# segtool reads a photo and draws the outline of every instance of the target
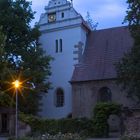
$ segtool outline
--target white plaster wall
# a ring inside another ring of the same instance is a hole
[[[74,49],[75,50],[74,46],[80,41],[85,41],[84,30],[83,32],[81,26],[77,27],[68,29],[53,31],[54,32],[43,33],[41,37],[40,36],[40,41],[42,45],[42,47],[46,50],[47,54],[51,55],[55,60],[51,63],[51,67],[52,77],[51,75],[50,80],[52,83],[53,89],[49,91],[48,95],[43,98],[43,106],[42,111],[40,114],[41,116],[49,118],[61,118],[65,117],[70,113],[72,112],[71,93],[71,86],[69,82],[71,80],[72,72],[73,74],[74,65],[75,63],[73,59],[75,55],[73,53]],[[55,89],[59,87],[63,88],[65,95],[65,102],[64,107],[59,108],[55,107]],[[57,39],[62,39],[63,41],[63,52],[61,53],[56,53],[55,50],[55,40]]]
[[[46,13],[45,13],[41,15],[39,23],[42,34],[40,38],[40,42],[42,46],[49,56],[50,54],[54,59],[54,60],[51,64],[51,69],[52,75],[50,78],[50,82],[52,83],[53,89],[49,90],[49,93],[43,98],[42,103],[43,103],[42,112],[40,112],[40,115],[44,117],[51,118],[61,118],[65,117],[71,113],[72,111],[72,103],[71,90],[71,86],[69,82],[71,79],[74,68],[74,64],[78,64],[78,60],[74,60],[74,58],[78,58],[78,54],[73,54],[73,52],[78,50],[78,48],[73,47],[80,42],[84,43],[83,50],[84,50],[86,39],[86,32],[85,28],[83,24],[83,20],[80,14],[78,14],[69,1],[65,0],[50,0],[48,6],[45,7]],[[65,95],[65,102],[63,107],[59,108],[55,106],[55,90],[59,87],[63,88]],[[56,53],[56,40],[60,41],[58,40],[62,39],[63,43],[63,52],[61,53]],[[51,12],[56,12],[56,21],[51,23],[48,23],[48,16],[47,18],[48,13],[53,13]],[[62,11],[64,14],[64,18],[61,17]]]
[[[81,18],[80,14],[77,13],[75,9],[68,4],[69,5],[65,5],[60,7],[55,7],[52,9],[47,9],[46,13],[42,14],[41,15],[39,23],[40,25],[43,24],[44,24],[48,23],[48,19],[47,14],[50,13],[54,13],[55,11],[56,15],[56,21],[59,22],[64,20],[68,20],[66,19],[70,20],[71,19],[80,17],[81,20]],[[62,11],[64,13],[64,17],[62,19],[61,13],[62,15]]]
[[[48,7],[51,7],[49,8],[53,7],[66,4],[69,4],[70,2],[66,0],[52,0],[54,1],[50,1]]]
[[[46,32],[44,31],[49,32],[54,32],[54,30],[60,30],[61,27],[61,30],[64,30],[64,28],[73,28],[75,26],[81,26],[82,20],[80,17],[77,17],[77,18],[65,20],[66,21],[60,21],[62,22],[58,21],[46,24],[40,26],[40,31]]]
[[[77,13],[76,12],[73,8],[71,9],[67,8],[69,9],[64,10],[66,11],[61,10],[63,11],[59,10],[57,13],[57,20],[61,20],[68,19],[72,18],[77,17]],[[62,11],[64,14],[64,18],[61,17]]]
[[[86,46],[87,35],[89,33],[84,29],[81,29],[81,38],[83,45],[83,54]]]

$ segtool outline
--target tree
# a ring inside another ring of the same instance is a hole
[[[7,64],[6,60],[5,59],[5,50],[4,52],[5,41],[6,37],[4,35],[1,30],[3,28],[0,28],[0,81],[4,81],[4,78],[6,78]],[[13,100],[11,99],[9,95],[4,93],[2,89],[3,84],[0,82],[0,106],[2,106],[6,107],[14,104]]]
[[[86,21],[91,30],[96,30],[97,26],[98,26],[98,22],[94,23],[93,19],[91,17],[89,12],[87,12],[86,19]]]
[[[38,40],[40,35],[40,33],[38,27],[36,26],[32,28],[30,25],[30,23],[34,17],[35,12],[32,11],[31,6],[31,2],[29,2],[25,0],[0,0],[0,26],[3,26],[2,31],[6,36],[5,45],[4,50],[5,48],[5,57],[7,64],[8,69],[9,70],[5,71],[6,75],[4,75],[4,79],[9,82],[11,83],[13,80],[18,78],[19,80],[24,81],[23,84],[21,95],[19,95],[19,109],[25,113],[36,114],[40,109],[40,100],[44,92],[46,94],[50,86],[48,79],[51,73],[50,72],[50,67],[49,63],[51,59],[51,57],[46,55],[46,52],[41,48]],[[5,84],[2,88],[3,91],[11,87],[11,85]],[[8,90],[8,94],[12,95],[11,94],[12,91]],[[1,81],[1,85],[5,82]],[[0,61],[0,65],[2,64]]]
[[[127,0],[128,6],[127,16],[125,18],[124,22],[128,23],[129,25],[129,29],[131,33],[132,37],[134,40],[134,44],[130,52],[126,54],[125,55],[122,59],[117,65],[117,69],[118,81],[122,85],[123,89],[127,91],[131,98],[132,97],[137,97],[139,103],[140,101],[140,1],[138,0]]]

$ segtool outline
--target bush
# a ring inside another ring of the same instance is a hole
[[[71,134],[77,133],[81,135],[79,136],[94,137],[108,137],[109,129],[107,121],[109,116],[112,114],[120,115],[121,112],[120,105],[115,104],[111,103],[100,103],[96,105],[94,109],[94,115],[93,119],[82,118],[78,119],[62,119],[58,120],[42,119],[39,118],[34,116],[27,116],[23,114],[20,115],[21,120],[31,126],[32,134],[33,135],[38,134],[36,135],[48,133],[51,135],[57,135],[60,131],[62,134],[69,133],[73,133]]]
[[[45,134],[46,132],[52,135],[55,135],[59,133],[60,131],[62,134],[69,133],[77,133],[81,135],[82,136],[93,136],[93,120],[85,119],[87,118],[77,119],[65,119],[55,120],[45,119],[41,119],[37,117],[31,116],[27,116],[23,114],[21,114],[20,117],[22,121],[30,125],[31,126],[32,134]]]
[[[119,105],[112,103],[99,103],[95,106],[94,111],[93,123],[94,125],[94,137],[108,137],[109,133],[109,129],[107,121],[110,115],[113,114],[120,115],[121,109],[120,110],[120,105]]]

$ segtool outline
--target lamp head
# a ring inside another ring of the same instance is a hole
[[[19,87],[21,83],[17,80],[13,82],[13,84],[15,88],[19,88]]]

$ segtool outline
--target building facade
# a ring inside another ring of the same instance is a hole
[[[41,116],[49,118],[62,118],[70,116],[71,113],[73,117],[91,117],[93,114],[93,109],[98,102],[113,102],[121,104],[124,107],[132,107],[137,104],[130,98],[127,95],[119,86],[116,82],[117,79],[115,65],[124,55],[124,53],[128,53],[133,45],[133,40],[127,27],[119,27],[94,31],[92,31],[82,17],[73,7],[73,3],[66,0],[50,0],[48,4],[45,8],[45,13],[41,15],[39,23],[41,33],[40,42],[43,48],[47,54],[52,56],[54,59],[51,63],[51,70],[52,74],[50,78],[50,82],[52,83],[52,89],[50,89],[47,95],[43,97],[42,103],[43,105],[42,112],[39,112]]]
[[[47,54],[52,56],[54,59],[51,63],[51,68],[52,76],[50,77],[50,81],[52,84],[52,89],[49,90],[48,94],[44,97],[43,98],[42,104],[43,104],[42,112],[40,112],[40,115],[44,117],[51,118],[61,118],[69,116],[72,112],[72,96],[71,85],[69,82],[71,79],[72,74],[74,69],[74,65],[78,63],[79,62],[84,50],[86,42],[86,38],[88,33],[90,30],[88,26],[86,24],[82,17],[73,7],[73,3],[66,0],[50,0],[48,4],[49,5],[45,7],[45,13],[41,15],[39,23],[41,33],[40,42],[44,50],[46,50]]]
[[[73,73],[72,80],[71,79],[73,93],[72,94],[73,108],[72,106],[73,112],[73,117],[89,117],[93,116],[93,110],[95,106],[98,102],[111,102],[116,103],[122,105],[122,107],[127,108],[132,108],[136,106],[136,102],[129,97],[126,92],[121,89],[120,85],[117,84],[117,75],[115,66],[120,59],[124,56],[124,54],[130,51],[133,45],[133,40],[128,29],[128,27],[115,27],[117,28],[105,29],[91,32],[88,36],[87,41],[86,47],[82,59],[81,63],[77,64]]]

